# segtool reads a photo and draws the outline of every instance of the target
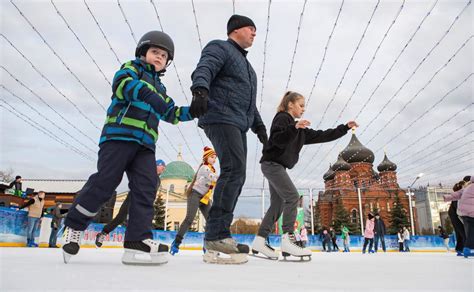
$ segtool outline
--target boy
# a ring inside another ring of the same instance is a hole
[[[65,221],[66,237],[63,249],[64,260],[66,264],[72,256],[79,252],[81,236],[102,205],[110,198],[121,181],[124,171],[127,175],[131,194],[129,212],[129,222],[124,241],[125,252],[121,263],[151,265],[163,264],[167,262],[166,255],[168,247],[153,240],[151,229],[158,179],[155,162],[155,144],[158,138],[159,119],[176,125],[180,121],[192,121],[188,107],[177,107],[172,99],[167,96],[165,87],[161,82],[160,77],[174,57],[174,45],[172,39],[165,33],[158,31],[147,32],[140,40],[135,51],[136,59],[123,64],[114,77],[112,88],[113,92],[99,144],[98,163],[98,171],[90,177],[71,207]],[[143,253],[146,257],[134,257]]]

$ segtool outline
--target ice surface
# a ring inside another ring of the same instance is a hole
[[[474,291],[474,258],[465,259],[452,253],[399,253],[395,252],[363,255],[359,252],[349,253],[331,253],[313,252],[312,261],[307,263],[278,262],[249,257],[249,262],[243,265],[212,265],[203,263],[201,251],[182,251],[176,256],[169,256],[169,264],[151,267],[129,266],[121,264],[122,248],[105,248],[101,249],[83,248],[67,265],[63,263],[61,249],[35,248],[0,248],[0,291],[24,290],[45,291],[81,290],[86,291],[146,290],[161,291],[269,291],[413,291]]]

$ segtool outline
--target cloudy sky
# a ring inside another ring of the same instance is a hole
[[[26,178],[85,179],[96,170],[97,144],[111,95],[110,82],[119,65],[133,57],[136,42],[146,31],[163,29],[173,38],[176,49],[174,62],[163,79],[169,94],[180,105],[188,105],[190,98],[190,76],[200,56],[201,47],[213,39],[226,39],[226,22],[234,11],[252,18],[257,25],[257,37],[247,56],[258,75],[257,105],[268,129],[278,103],[286,88],[306,95],[307,107],[305,118],[311,121],[313,128],[326,129],[355,118],[361,126],[356,133],[362,143],[375,152],[375,167],[381,162],[385,149],[388,157],[398,165],[398,175],[401,186],[407,187],[420,171],[426,174],[418,183],[450,183],[474,171],[473,156],[473,6],[467,1],[230,1],[5,1],[1,3],[1,68],[0,109],[1,117],[0,170],[10,169]],[[322,175],[350,141],[349,133],[338,141],[305,147],[297,165],[290,173],[298,188],[323,188]],[[175,159],[180,148],[186,162],[196,168],[204,144],[211,144],[194,122],[186,122],[178,127],[163,123],[156,156],[169,162]],[[246,188],[244,196],[259,195],[260,191],[252,189],[262,186],[262,176],[259,166],[261,147],[253,133],[249,133]],[[124,182],[119,190],[127,189]]]

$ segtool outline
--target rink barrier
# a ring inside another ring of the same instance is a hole
[[[27,217],[27,212],[22,210],[18,211],[10,208],[0,207],[0,247],[26,247]],[[431,235],[424,235],[422,236],[412,236],[410,244],[410,250],[418,252],[446,252],[443,240],[439,236]],[[194,232],[188,232],[185,236],[180,248],[184,250],[202,250],[204,233]],[[51,229],[51,216],[45,216],[42,220],[40,228],[36,233],[36,238],[35,242],[41,247],[47,247],[49,240]],[[113,248],[121,248],[123,245],[123,241],[125,233],[125,227],[119,226],[107,236],[102,247]],[[93,223],[89,225],[84,234],[81,247],[95,247],[94,243],[96,235],[102,230],[104,224]],[[176,231],[171,231],[153,230],[153,234],[154,238],[165,244],[171,244],[175,237]],[[318,235],[309,235],[307,246],[314,251],[322,251],[322,243]],[[350,235],[350,247],[352,251],[360,251],[363,245],[364,238],[359,235]],[[396,235],[386,235],[385,240],[387,251],[398,251],[398,241]],[[233,236],[239,243],[251,245],[255,235],[251,234],[233,234]],[[280,247],[280,236],[276,235],[270,235],[269,240],[271,245],[275,247]],[[57,245],[61,245],[63,240],[63,227],[58,233]],[[452,235],[449,244],[450,249],[454,250],[455,243]],[[343,249],[342,241],[338,235],[337,243],[340,249]],[[379,242],[379,250],[382,249]]]

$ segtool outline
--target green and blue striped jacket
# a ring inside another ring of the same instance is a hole
[[[111,98],[112,102],[107,111],[107,117],[102,132],[99,144],[112,140],[131,141],[136,142],[154,151],[158,136],[158,126],[160,120],[175,124],[181,121],[190,121],[192,118],[189,113],[189,106],[181,107],[175,106],[173,99],[166,94],[166,90],[153,66],[137,58],[122,65],[120,70],[115,74],[112,86],[113,93]]]

